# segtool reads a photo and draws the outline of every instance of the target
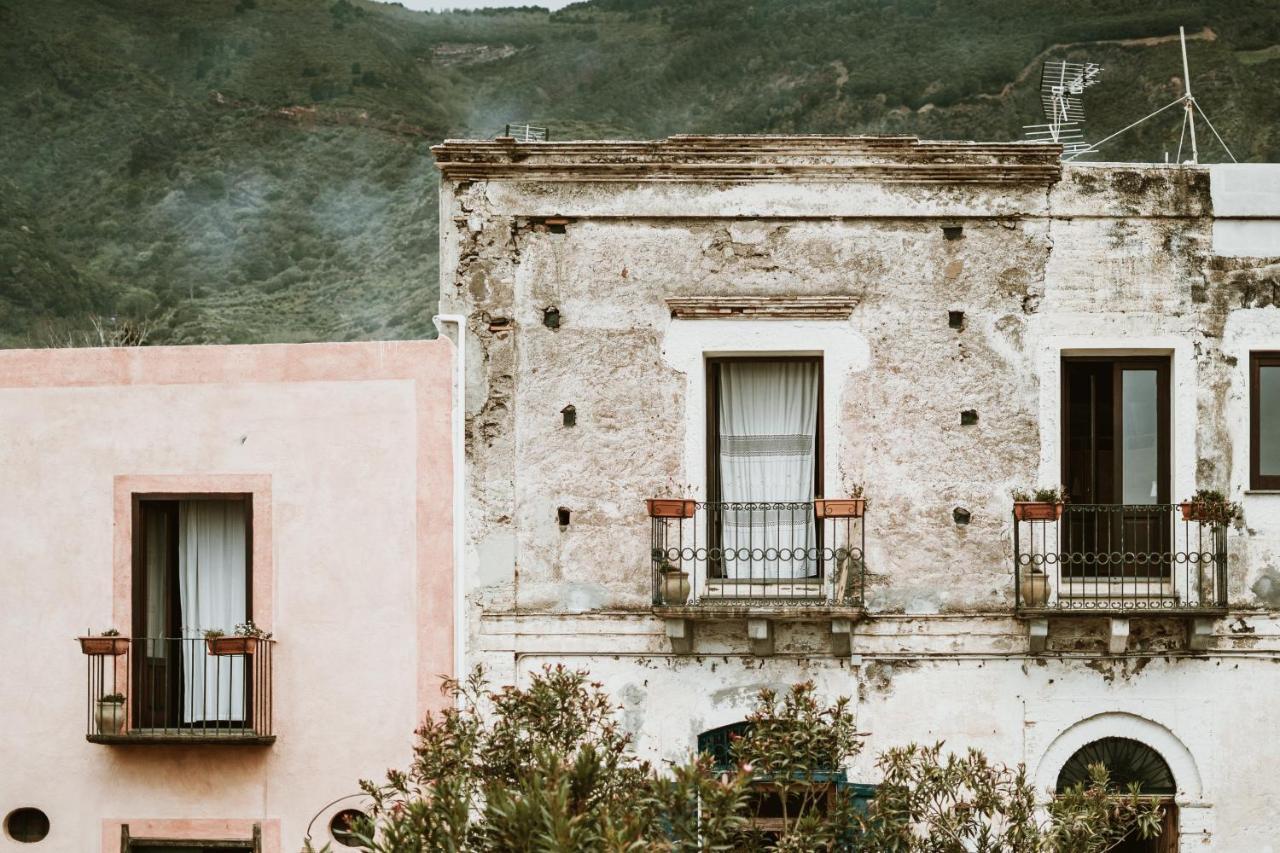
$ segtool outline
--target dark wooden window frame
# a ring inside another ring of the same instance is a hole
[[[1264,475],[1261,470],[1261,441],[1262,429],[1260,400],[1262,367],[1271,367],[1280,368],[1280,351],[1264,351],[1250,353],[1250,389],[1249,394],[1250,416],[1250,488],[1254,490],[1280,490],[1280,474]],[[1273,429],[1280,429],[1280,424],[1272,425]]]
[[[824,479],[824,359],[822,355],[773,355],[762,353],[758,355],[742,356],[709,356],[705,358],[706,379],[707,503],[719,502],[721,491],[719,457],[719,410],[720,366],[727,363],[760,362],[799,362],[816,364],[818,369],[817,405],[816,420],[814,490],[815,497],[823,497]]]
[[[176,634],[174,627],[180,624],[181,617],[176,592],[179,587],[178,574],[178,520],[177,503],[181,501],[213,500],[222,501],[243,501],[245,505],[246,593],[245,606],[246,618],[251,619],[253,612],[253,493],[234,492],[226,493],[133,493],[132,498],[132,543],[131,566],[132,635],[134,641],[171,638],[146,638],[146,604],[148,592],[146,580],[146,504],[173,504],[173,509],[167,521],[169,526],[167,567],[169,595],[168,610],[169,634]],[[146,678],[147,654],[134,654],[131,677],[132,685],[141,685]],[[168,695],[163,707],[176,709],[181,707],[181,680],[176,678],[168,681]],[[136,719],[149,719],[153,712],[143,707],[147,693],[130,689]],[[169,726],[166,719],[162,725]]]
[[[1169,356],[1118,356],[1104,355],[1072,356],[1064,355],[1061,359],[1062,367],[1061,371],[1060,478],[1065,485],[1068,481],[1070,453],[1070,415],[1067,365],[1073,363],[1112,363],[1116,377],[1125,369],[1154,370],[1157,375],[1157,428],[1158,432],[1157,463],[1159,467],[1157,483],[1157,498],[1150,503],[1165,504],[1171,502],[1172,471],[1171,460],[1171,414],[1172,408],[1170,372],[1171,360]],[[1123,473],[1123,450],[1120,443],[1123,430],[1122,383],[1115,380],[1112,391],[1116,430],[1113,469],[1113,482],[1118,493],[1122,493]]]

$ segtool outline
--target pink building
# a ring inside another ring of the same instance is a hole
[[[454,659],[451,436],[452,344],[421,342],[0,352],[0,577],[8,609],[0,625],[0,720],[5,730],[0,742],[0,850],[119,853],[298,850],[308,829],[318,845],[333,839],[328,825],[341,810],[361,806],[356,782],[406,762],[414,728],[426,712],[441,705],[438,675],[452,673]],[[250,622],[272,638],[236,637],[236,627]],[[76,637],[109,629],[120,635],[80,646]],[[232,638],[219,644],[205,641],[209,628]]]

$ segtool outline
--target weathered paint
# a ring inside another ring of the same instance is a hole
[[[117,851],[123,822],[134,836],[247,837],[253,822],[262,824],[267,853],[299,849],[308,821],[328,803],[406,761],[412,732],[425,712],[442,707],[438,676],[452,669],[451,459],[450,454],[451,343],[427,342],[0,352],[0,538],[4,543],[0,566],[9,611],[0,625],[0,677],[9,687],[0,698],[0,816],[21,805],[44,809],[53,824],[47,841],[31,847],[0,835],[0,850]],[[88,629],[130,628],[130,494],[158,490],[254,494],[254,619],[276,634],[273,687],[275,743],[271,747],[99,745],[85,742],[85,660],[72,638]],[[315,839],[326,842],[329,815],[348,801],[318,815]]]
[[[1052,782],[1063,746],[1088,731],[1138,737],[1162,753],[1178,775],[1183,850],[1272,850],[1275,795],[1256,783],[1280,757],[1260,708],[1280,689],[1280,496],[1248,492],[1246,367],[1250,350],[1280,349],[1280,247],[1238,258],[1215,253],[1215,200],[1208,168],[1116,164],[1061,167],[1051,147],[804,138],[683,137],[651,143],[448,142],[435,150],[442,170],[441,306],[470,318],[467,428],[469,657],[502,681],[519,681],[546,663],[566,662],[590,669],[621,702],[624,721],[647,756],[678,758],[693,748],[697,732],[742,718],[756,689],[813,678],[825,695],[854,695],[868,747],[852,768],[860,781],[874,781],[873,753],[913,739],[979,746],[997,760],[1026,763],[1040,784]],[[705,496],[703,357],[765,351],[824,355],[827,496],[861,483],[868,494],[868,615],[854,628],[851,656],[836,656],[828,623],[778,622],[774,657],[752,657],[743,622],[698,623],[692,655],[676,655],[651,608],[646,496]],[[1229,615],[1212,623],[1206,653],[1187,650],[1187,622],[1172,617],[1133,620],[1126,654],[1110,655],[1107,619],[1055,619],[1044,655],[1030,655],[1027,624],[1012,617],[1010,488],[1059,480],[1060,356],[1118,351],[1167,355],[1172,363],[1173,499],[1214,487],[1244,503],[1245,521],[1229,531]],[[728,299],[787,296],[849,301],[848,319],[682,319]],[[565,430],[557,412],[572,402],[577,426]],[[540,323],[548,306],[559,309],[558,329]],[[556,524],[557,507],[573,510],[570,526]]]

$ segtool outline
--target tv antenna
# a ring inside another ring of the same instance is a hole
[[[1182,150],[1189,131],[1190,159],[1184,162],[1191,164],[1199,164],[1199,154],[1195,117],[1197,113],[1233,162],[1238,161],[1200,106],[1192,93],[1186,45],[1185,28],[1179,27],[1179,34],[1182,62],[1184,71],[1183,82],[1184,92],[1180,97],[1094,144],[1068,153],[1064,151],[1064,161],[1071,161],[1084,154],[1093,152],[1111,140],[1173,107],[1181,104],[1183,108],[1183,120],[1175,162],[1182,162]]]
[[[1082,96],[1085,89],[1097,83],[1101,68],[1097,64],[1089,62],[1080,63],[1061,60],[1052,60],[1044,62],[1041,79],[1041,100],[1047,123],[1023,126],[1029,141],[1045,144],[1061,144],[1065,154],[1082,153],[1090,146],[1084,140],[1083,130],[1084,114]]]

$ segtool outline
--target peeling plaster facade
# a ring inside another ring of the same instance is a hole
[[[1268,710],[1280,690],[1280,495],[1248,490],[1248,358],[1251,351],[1280,350],[1280,242],[1270,239],[1280,214],[1279,168],[1060,164],[1055,148],[923,142],[905,138],[675,137],[652,143],[534,143],[450,141],[434,149],[441,169],[441,311],[465,315],[467,663],[485,665],[496,680],[517,682],[546,662],[586,666],[617,698],[640,750],[651,757],[685,757],[702,731],[742,719],[757,688],[813,679],[827,695],[856,695],[860,729],[871,735],[849,778],[874,783],[873,756],[893,744],[940,739],[1027,766],[1046,790],[1073,749],[1101,736],[1133,737],[1159,751],[1177,777],[1181,850],[1276,851],[1276,794],[1258,784],[1280,760]],[[706,498],[705,356],[820,352],[824,359],[825,495],[866,488],[866,595],[845,654],[822,619],[777,621],[771,656],[753,655],[743,619],[700,620],[689,653],[675,653],[653,604],[645,497]],[[1172,501],[1212,487],[1243,503],[1245,519],[1228,531],[1227,609],[1200,624],[1200,647],[1188,647],[1186,617],[1146,617],[1126,621],[1119,654],[1111,620],[1091,615],[1050,620],[1042,650],[1033,652],[1031,622],[1015,615],[1010,488],[1059,483],[1063,354],[1150,353],[1170,361]],[[851,307],[843,318],[674,319],[668,299],[845,298]],[[544,309],[558,308],[559,327],[544,326]],[[964,311],[961,329],[949,326],[948,311]],[[576,425],[561,423],[566,405],[576,408]],[[977,424],[961,425],[961,411],[977,412]]]

